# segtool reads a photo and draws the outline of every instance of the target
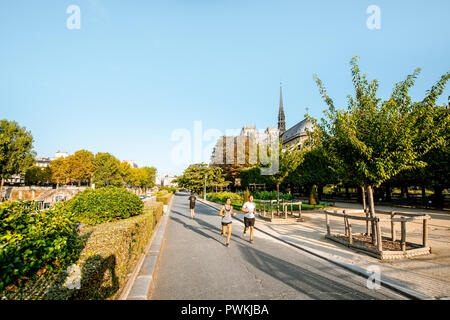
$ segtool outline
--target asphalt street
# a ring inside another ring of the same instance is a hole
[[[372,289],[367,288],[367,278],[354,274],[331,263],[295,248],[255,230],[253,244],[249,243],[249,232],[243,236],[243,223],[234,218],[230,247],[225,246],[226,238],[220,235],[221,229],[221,222],[218,211],[200,202],[195,205],[196,219],[191,219],[189,210],[188,193],[176,193],[169,222],[167,227],[165,240],[150,299],[155,300],[189,299],[196,300],[225,299],[229,300],[310,299],[318,300],[327,299],[405,299],[404,297],[386,288]],[[238,211],[237,215],[244,215]]]

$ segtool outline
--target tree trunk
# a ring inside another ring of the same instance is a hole
[[[408,185],[406,184],[405,183],[402,187],[402,195],[403,199],[408,200],[409,200]]]
[[[440,186],[436,186],[434,187],[435,205],[439,208],[443,208],[444,204],[443,192],[443,188]]]
[[[277,183],[276,187],[277,185],[277,205],[279,202],[279,183]]]
[[[345,189],[346,199],[350,199],[349,188],[348,186],[345,186]]]
[[[3,187],[5,179],[3,177],[1,178],[0,189],[0,200],[3,201],[2,190],[3,192]]]
[[[388,202],[391,202],[392,198],[391,197],[391,189],[390,184],[387,184],[386,187],[386,199],[384,199]]]
[[[373,189],[371,185],[370,184],[367,188],[369,201],[369,208],[370,216],[371,218],[375,218],[375,212],[373,194]],[[372,242],[374,245],[376,242],[375,226],[374,221],[371,221]]]
[[[365,210],[367,209],[366,198],[365,187],[361,187],[361,193],[363,208]]]
[[[366,197],[366,193],[365,188],[363,185],[361,188],[361,193],[363,208],[365,212],[365,216],[368,217],[367,208]],[[366,221],[366,225],[365,234],[368,235],[369,235],[369,223],[370,222]]]
[[[425,185],[423,185],[421,186],[422,198],[422,204],[425,208],[427,206],[426,199],[426,190]]]
[[[314,189],[315,185],[311,185],[309,195],[309,204],[311,205],[315,205],[317,204],[314,194]]]
[[[324,186],[322,185],[321,184],[318,188],[318,200],[321,201],[323,196],[323,192]]]

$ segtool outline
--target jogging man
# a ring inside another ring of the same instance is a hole
[[[242,211],[245,212],[244,216],[244,220],[245,228],[243,234],[245,235],[248,228],[250,228],[250,238],[249,242],[253,244],[253,232],[255,221],[255,216],[254,214],[256,206],[254,202],[253,201],[253,195],[250,195],[249,200],[243,204]]]
[[[194,219],[195,219],[194,210],[196,202],[196,198],[193,192],[191,192],[191,194],[189,198],[188,199],[188,200],[190,204],[190,208],[191,218]]]
[[[220,209],[219,214],[222,218],[222,235],[225,235],[226,231],[227,233],[227,237],[226,246],[228,247],[230,242],[232,227],[232,219],[231,215],[236,216],[236,213],[233,212],[233,208],[231,205],[231,198],[227,198],[226,200],[226,204]]]

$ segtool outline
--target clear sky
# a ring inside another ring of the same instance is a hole
[[[109,152],[122,160],[134,159],[139,166],[154,165],[160,174],[179,174],[188,164],[174,164],[171,154],[178,142],[171,139],[173,131],[181,127],[193,133],[195,120],[201,120],[203,129],[238,129],[244,125],[256,125],[258,129],[276,126],[279,96],[279,84],[282,80],[287,129],[302,119],[308,106],[311,116],[320,117],[326,106],[320,97],[312,76],[316,72],[326,86],[329,94],[341,108],[346,106],[346,96],[353,93],[349,62],[354,55],[359,55],[361,71],[380,81],[380,97],[387,98],[395,82],[402,80],[420,66],[422,71],[411,93],[414,99],[422,99],[425,93],[450,67],[450,1],[375,0],[307,1],[223,0],[177,0],[151,1],[133,0],[33,1],[0,1],[0,119],[14,120],[31,131],[35,140],[35,150],[40,157],[51,157],[58,150],[72,153],[80,148],[95,152]],[[365,13],[369,5],[377,5],[381,11],[381,29],[369,30],[365,22],[371,14]],[[65,11],[70,4],[80,7],[80,29],[67,29],[66,22],[71,15]],[[450,93],[448,87],[438,102],[445,103]]]

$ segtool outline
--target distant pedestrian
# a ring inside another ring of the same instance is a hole
[[[194,211],[196,202],[196,198],[193,192],[191,192],[191,194],[189,198],[188,199],[190,206],[190,211],[192,220],[193,219],[195,219],[195,213]]]
[[[244,224],[245,226],[243,234],[245,235],[248,228],[250,228],[250,243],[253,243],[253,232],[255,221],[255,216],[254,214],[256,206],[254,202],[253,201],[253,195],[249,195],[249,201],[248,201],[243,204],[242,211],[245,212],[244,217]]]
[[[219,214],[222,218],[222,235],[228,234],[227,235],[226,246],[228,247],[230,242],[232,227],[232,215],[234,216],[237,214],[233,212],[233,208],[231,204],[231,198],[227,197],[229,198],[226,198],[226,204],[220,209]]]

